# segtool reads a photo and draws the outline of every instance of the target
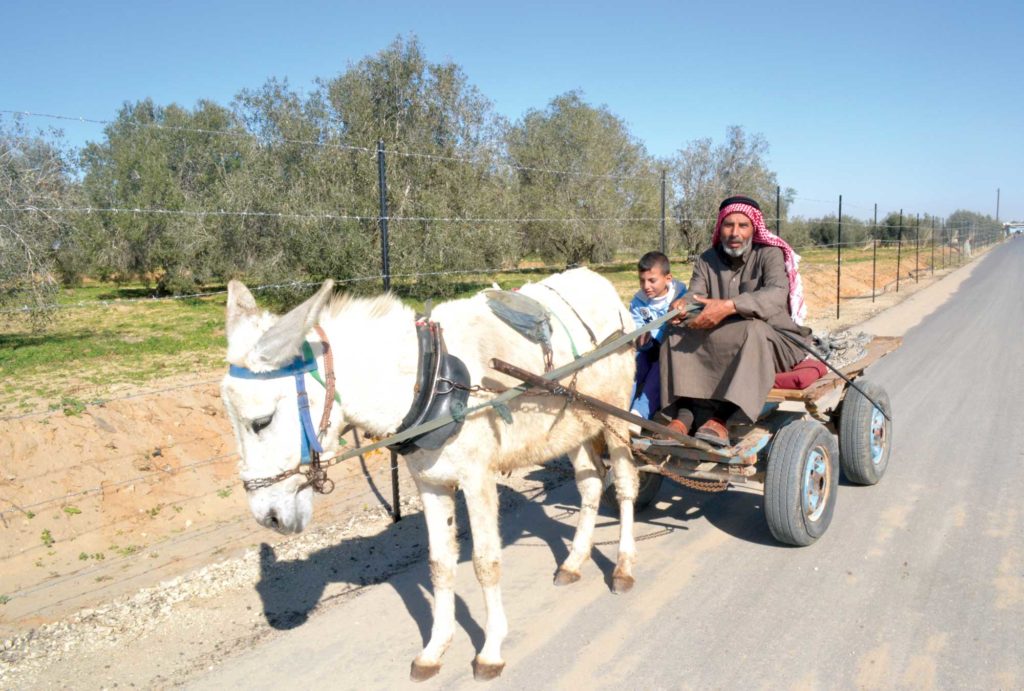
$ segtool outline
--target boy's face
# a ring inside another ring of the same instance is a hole
[[[662,297],[667,291],[672,283],[672,278],[671,273],[664,273],[658,268],[649,269],[651,270],[639,272],[639,279],[640,287],[648,298]]]

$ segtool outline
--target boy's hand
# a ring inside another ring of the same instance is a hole
[[[670,303],[670,310],[677,310],[680,312],[670,320],[670,324],[678,326],[686,319],[688,315],[686,311],[687,307],[687,297],[681,297]]]

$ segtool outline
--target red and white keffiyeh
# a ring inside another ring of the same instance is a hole
[[[807,313],[802,282],[798,269],[801,258],[784,240],[770,231],[765,224],[762,212],[752,205],[741,203],[732,203],[720,209],[712,240],[712,246],[720,241],[722,221],[732,213],[742,213],[750,219],[754,227],[754,233],[752,239],[754,243],[778,247],[783,251],[786,271],[789,279],[789,308],[791,317],[798,326],[803,324]]]

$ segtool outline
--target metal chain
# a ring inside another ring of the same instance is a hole
[[[728,489],[730,483],[726,481],[704,481],[688,478],[669,470],[665,466],[668,460],[657,461],[647,454],[634,450],[633,453],[643,457],[649,464],[658,466],[660,474],[683,486],[697,491],[709,493],[720,493]],[[599,410],[584,402],[583,407],[595,417],[605,423],[605,428],[622,443],[628,447],[632,445],[614,427],[607,424],[608,413]]]

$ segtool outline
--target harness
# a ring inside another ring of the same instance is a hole
[[[440,324],[427,320],[421,320],[416,323],[419,352],[414,402],[397,430],[397,434],[446,415],[452,415],[452,421],[443,426],[388,446],[392,450],[402,455],[406,455],[418,449],[438,449],[461,428],[470,391],[470,375],[467,367],[460,359],[447,353]]]
[[[327,478],[326,471],[320,464],[320,454],[324,453],[320,438],[327,432],[332,404],[336,399],[340,404],[340,398],[336,392],[333,364],[333,356],[327,335],[318,324],[315,328],[322,343],[326,374],[326,380],[320,379],[316,358],[308,341],[303,341],[302,354],[285,367],[266,372],[255,372],[247,368],[234,365],[229,366],[229,376],[242,379],[265,380],[292,376],[295,380],[298,413],[300,422],[300,442],[301,456],[299,466],[270,477],[243,481],[244,490],[250,491],[269,486],[297,474],[305,474],[306,480],[299,490],[311,485],[318,493],[327,494],[334,490],[334,482]],[[310,373],[326,389],[325,404],[318,431],[314,431],[305,381],[305,373]],[[304,466],[309,466],[306,471],[300,470]]]
[[[447,353],[440,324],[426,320],[416,322],[419,355],[414,400],[395,435],[446,416],[449,422],[392,444],[388,448],[404,455],[419,449],[437,449],[460,430],[465,417],[466,405],[471,390],[469,370],[460,359]],[[257,372],[235,365],[229,367],[229,376],[244,379],[266,380],[294,376],[300,425],[301,460],[298,467],[287,470],[274,476],[243,481],[244,490],[251,491],[270,486],[297,474],[305,475],[306,481],[297,492],[309,485],[318,493],[327,494],[334,490],[334,482],[327,478],[326,469],[319,460],[323,450],[320,439],[327,433],[332,403],[341,401],[336,391],[332,352],[326,334],[318,324],[315,328],[324,348],[325,379],[320,377],[316,358],[308,341],[303,343],[302,354],[286,366],[267,372]],[[324,386],[326,391],[325,404],[318,432],[314,431],[305,381],[307,372]]]

